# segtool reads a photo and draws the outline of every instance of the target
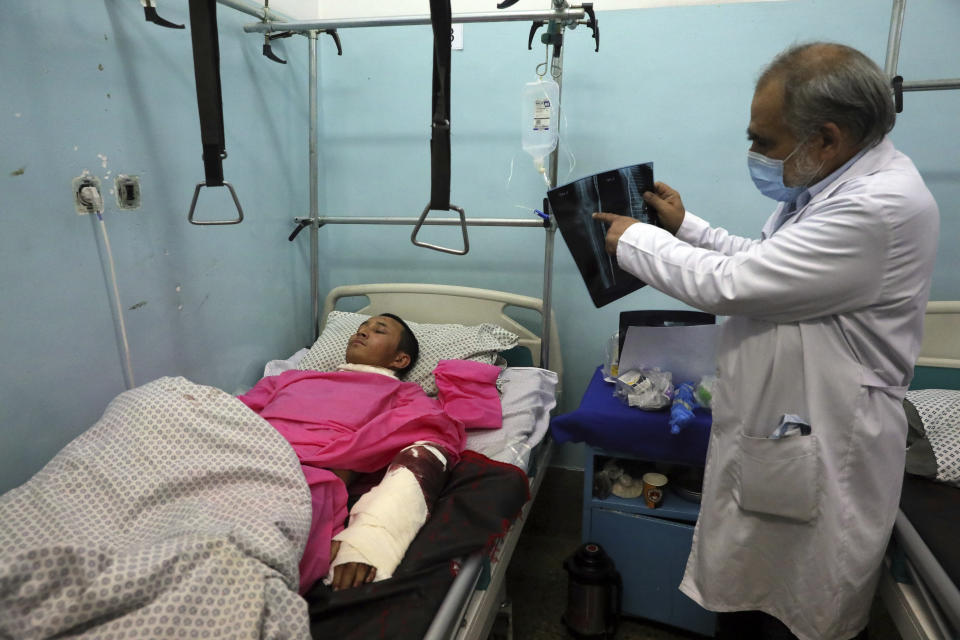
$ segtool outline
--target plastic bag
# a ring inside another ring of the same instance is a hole
[[[673,392],[672,373],[662,371],[658,368],[653,369],[631,370],[623,373],[615,379],[616,386],[614,394],[630,406],[645,409],[661,409],[670,405]]]
[[[708,375],[702,377],[694,391],[694,397],[699,405],[706,408],[712,407],[712,400],[717,379],[715,375]]]
[[[551,79],[541,79],[524,85],[521,106],[522,130],[522,147],[534,160],[535,166],[540,173],[545,173],[544,160],[557,147],[558,141],[560,99],[560,88],[558,83]]]
[[[613,486],[619,478],[623,475],[624,471],[616,459],[611,459],[606,461],[601,470],[594,473],[593,484],[593,493],[596,498],[605,499],[612,493]]]
[[[693,420],[694,416],[694,409],[697,405],[697,401],[694,398],[694,387],[692,383],[682,383],[676,388],[671,406],[669,422],[672,434],[677,434]]]

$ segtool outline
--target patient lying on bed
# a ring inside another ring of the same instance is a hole
[[[466,361],[441,361],[434,373],[440,393],[436,399],[428,397],[418,385],[398,379],[415,364],[418,353],[417,339],[401,318],[390,313],[365,320],[348,342],[344,364],[336,372],[292,371],[264,378],[239,399],[269,422],[294,447],[311,492],[313,510],[309,537],[300,564],[300,593],[305,593],[317,580],[325,577],[336,590],[390,577],[422,524],[444,484],[447,472],[464,450],[466,428],[500,426],[501,406],[495,384],[499,369],[490,365]],[[362,496],[350,511],[349,526],[343,527],[347,514],[347,487],[356,475],[388,469],[381,483]]]

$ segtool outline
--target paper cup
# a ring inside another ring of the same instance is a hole
[[[667,477],[663,474],[651,472],[644,474],[642,478],[643,488],[643,494],[646,506],[649,508],[657,508],[662,501],[664,488],[667,483]]]

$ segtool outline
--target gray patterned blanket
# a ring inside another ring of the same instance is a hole
[[[311,511],[309,491],[291,446],[266,422],[229,394],[179,378],[163,378],[117,396],[97,423],[71,443],[26,484],[0,497],[0,638],[27,639],[66,636],[106,638],[309,638],[307,605],[297,593],[299,557],[308,533]]]

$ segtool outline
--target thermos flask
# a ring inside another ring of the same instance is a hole
[[[611,559],[599,544],[589,542],[582,545],[569,557],[564,561],[564,568],[568,574],[568,600],[566,610],[562,617],[562,621],[573,636],[577,638],[613,638],[619,622],[622,603],[622,580]]]

